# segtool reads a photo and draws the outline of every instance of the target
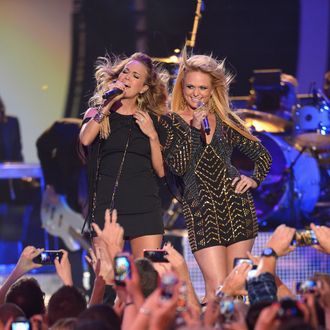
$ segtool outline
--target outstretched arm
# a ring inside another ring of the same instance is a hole
[[[13,284],[22,276],[26,273],[33,269],[38,268],[43,266],[41,264],[37,264],[33,262],[33,258],[39,255],[44,249],[38,249],[32,246],[28,246],[24,248],[24,249],[15,267],[4,282],[0,290],[0,304],[4,304],[6,293],[7,295],[8,290],[11,286]]]

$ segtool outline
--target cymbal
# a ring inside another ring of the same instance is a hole
[[[323,135],[319,133],[305,133],[297,135],[294,139],[294,142],[297,147],[303,147],[307,148],[314,149],[326,148],[330,146],[330,135]]]
[[[288,121],[280,117],[273,114],[255,110],[245,109],[236,109],[235,113],[244,120],[249,127],[253,127],[257,132],[264,132],[262,131],[273,133],[283,133],[287,131],[291,128],[292,124]]]

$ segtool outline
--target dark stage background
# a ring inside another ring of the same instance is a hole
[[[65,114],[67,116],[78,116],[87,106],[87,101],[93,92],[94,84],[93,73],[95,60],[106,53],[123,54],[130,55],[139,47],[153,57],[167,57],[173,55],[174,48],[182,48],[192,29],[196,7],[196,1],[188,0],[150,0],[142,1],[124,0],[120,1],[112,0],[96,0],[92,1],[76,0],[73,18],[73,43],[71,79]],[[237,76],[231,90],[231,96],[247,95],[250,87],[249,80],[254,69],[269,68],[280,68],[287,73],[296,75],[298,50],[299,44],[300,0],[277,0],[265,2],[261,0],[248,1],[242,0],[203,1],[194,53],[210,53],[219,58],[226,58],[228,67]],[[137,43],[138,38],[143,40],[143,49]]]

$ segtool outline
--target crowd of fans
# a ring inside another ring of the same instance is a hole
[[[98,238],[94,250],[90,250],[87,260],[95,272],[93,291],[90,297],[86,297],[84,293],[73,286],[70,263],[67,251],[62,250],[62,258],[54,261],[56,272],[64,284],[50,298],[47,304],[38,282],[32,277],[23,276],[35,268],[43,267],[33,259],[42,253],[43,249],[27,246],[23,251],[14,269],[4,282],[0,290],[0,330],[23,329],[43,330],[76,329],[131,329],[136,330],[149,329],[153,330],[178,329],[255,329],[259,330],[280,329],[330,329],[330,282],[327,274],[318,274],[303,285],[298,295],[283,284],[276,273],[277,259],[293,251],[296,247],[292,245],[295,229],[282,225],[278,226],[265,246],[276,252],[270,255],[254,256],[247,252],[248,257],[256,267],[255,276],[247,278],[253,266],[249,263],[244,262],[236,266],[216,292],[213,300],[201,307],[190,278],[188,267],[182,255],[168,242],[164,246],[167,262],[152,262],[148,259],[142,258],[134,260],[129,255],[130,273],[124,281],[124,285],[118,285],[115,280],[114,259],[122,252],[124,244],[122,227],[118,224],[116,210],[111,214],[107,211],[105,215],[105,225],[102,231],[97,225],[93,225]],[[319,244],[313,246],[322,253],[330,254],[330,227],[311,225]],[[14,328],[15,322],[26,322],[31,328]]]

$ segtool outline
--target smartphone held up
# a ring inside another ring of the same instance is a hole
[[[315,234],[313,230],[312,230],[306,229],[308,230],[296,230],[296,232],[293,239],[291,244],[295,246],[309,246],[318,244],[318,241]]]
[[[45,265],[53,265],[55,260],[61,261],[63,254],[63,252],[59,250],[44,250],[44,251],[33,259],[33,262],[38,264]]]
[[[115,282],[116,284],[121,286],[125,286],[125,280],[126,278],[130,279],[131,277],[131,264],[130,260],[129,255],[128,253],[119,253],[114,259],[114,264]]]
[[[165,250],[159,249],[152,250],[150,249],[145,249],[144,252],[144,258],[148,259],[153,262],[159,262],[163,263],[163,262],[167,263],[169,262],[166,258],[167,253]]]

